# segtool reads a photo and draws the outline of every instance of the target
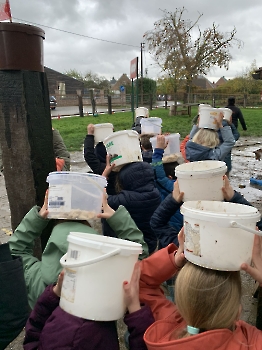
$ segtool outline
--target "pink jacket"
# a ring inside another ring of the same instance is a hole
[[[146,331],[144,337],[148,350],[189,350],[213,349],[220,350],[262,350],[262,332],[256,328],[243,321],[238,321],[236,325],[236,330],[233,332],[228,329],[221,329],[204,332],[190,337],[180,339],[176,339],[174,331],[185,328],[185,322],[179,313],[175,304],[167,300],[159,286],[164,281],[170,278],[178,269],[174,264],[173,256],[177,248],[174,244],[170,244],[169,246],[160,250],[141,262],[141,269],[142,271],[140,285],[140,300],[150,306],[156,321]]]

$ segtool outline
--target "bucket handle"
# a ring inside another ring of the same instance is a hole
[[[244,230],[260,236],[262,236],[262,231],[258,231],[253,229],[240,224],[235,221],[231,221],[231,227],[236,228],[240,228]]]
[[[104,260],[112,256],[114,256],[120,253],[122,249],[118,248],[108,253],[90,260],[75,263],[73,262],[70,263],[66,262],[67,254],[67,253],[62,256],[60,260],[61,265],[66,268],[71,268],[80,267],[93,264]]]

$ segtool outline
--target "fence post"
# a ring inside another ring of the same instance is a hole
[[[111,95],[109,95],[107,96],[108,100],[108,114],[110,114],[111,116],[112,112],[112,102]]]
[[[247,104],[247,94],[244,94],[243,107],[246,108]]]
[[[153,98],[152,94],[150,94],[149,101],[149,109],[152,110],[153,108]]]

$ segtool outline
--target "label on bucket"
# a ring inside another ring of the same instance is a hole
[[[199,225],[196,224],[195,223],[193,227],[190,223],[186,222],[184,223],[185,237],[185,250],[197,256],[201,256],[200,239],[200,232]]]
[[[65,271],[62,289],[61,293],[61,297],[65,299],[70,302],[74,303],[75,295],[76,288],[77,274],[76,270],[71,270],[73,269],[66,268]]]
[[[65,184],[61,185],[51,185],[49,186],[48,205],[48,209],[52,211],[53,212],[59,212],[63,211],[67,212],[71,210],[71,198],[72,186],[69,184]]]

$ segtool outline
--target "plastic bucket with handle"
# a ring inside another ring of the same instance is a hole
[[[60,261],[61,265],[65,268],[65,274],[61,294],[60,303],[60,307],[67,312],[73,315],[86,319],[98,321],[110,321],[120,319],[124,314],[126,310],[124,300],[123,281],[130,281],[134,266],[142,249],[141,244],[111,237],[75,232],[71,232],[67,239],[69,243],[67,254],[62,257]]]
[[[105,138],[113,133],[113,124],[109,123],[103,123],[101,124],[95,124],[94,127],[94,136],[95,144],[100,143],[98,142],[103,142],[103,141]]]
[[[213,160],[204,160],[206,161],[201,161],[186,163],[179,165],[175,168],[175,174],[178,180],[180,191],[184,192],[184,196],[183,201],[204,200],[212,200],[219,201],[224,199],[222,188],[224,184],[223,177],[227,171],[227,167],[225,162]]]
[[[232,110],[228,108],[217,108],[224,114],[224,118],[222,118],[228,121],[231,121],[232,117]]]
[[[218,118],[221,111],[217,108],[209,107],[204,107],[199,109],[199,125],[198,123],[199,128],[206,128],[216,130],[218,130],[218,125],[217,127],[216,119]]]
[[[103,195],[103,191],[107,184],[106,178],[99,175],[87,173],[65,172],[53,172],[48,175],[47,180],[49,184],[48,203],[48,212],[49,210],[48,218],[79,220],[88,220],[93,219],[101,212]]]
[[[180,153],[180,134],[178,133],[175,133],[165,136],[166,141],[168,141],[167,147],[165,148],[163,156],[166,156],[172,154]],[[152,145],[153,151],[156,147],[157,139],[157,136],[155,136],[149,139]]]
[[[110,161],[111,163],[115,163],[116,167],[130,163],[135,162],[143,161],[140,146],[139,135],[136,131],[132,130],[121,131],[115,132],[111,135],[105,138],[103,142],[106,148],[108,155],[109,153],[112,157]]]
[[[163,119],[155,117],[151,117],[149,118],[145,118],[141,119],[141,134],[161,134],[162,120]]]
[[[139,117],[140,116],[146,118],[150,117],[149,116],[149,112],[148,108],[144,107],[139,107],[135,109],[135,117]]]
[[[197,265],[212,269],[228,271],[239,271],[242,263],[250,264],[251,260],[254,237],[253,232],[262,236],[262,231],[255,231],[256,222],[260,220],[260,213],[256,208],[249,206],[235,203],[211,201],[190,201],[184,203],[181,207],[181,212],[184,216],[185,249],[184,250],[185,256],[188,260]]]

